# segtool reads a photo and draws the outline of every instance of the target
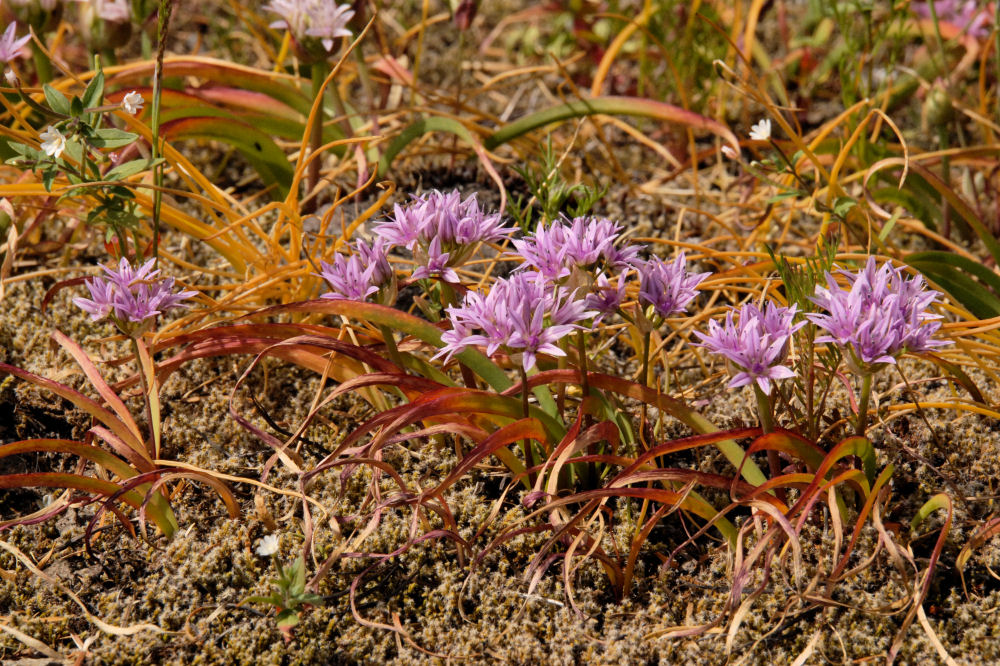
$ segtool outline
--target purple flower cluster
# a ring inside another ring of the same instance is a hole
[[[73,298],[73,303],[90,314],[91,318],[96,321],[110,316],[122,331],[128,333],[134,329],[134,324],[139,324],[172,308],[186,307],[183,301],[196,295],[196,291],[183,291],[174,293],[174,277],[158,278],[160,271],[153,269],[155,259],[150,259],[137,269],[132,266],[126,258],[122,258],[117,270],[102,267],[106,275],[88,279],[85,283],[92,298]]]
[[[805,315],[828,334],[816,338],[816,342],[828,342],[836,344],[849,352],[849,362],[858,370],[878,364],[894,364],[897,357],[905,351],[923,352],[949,343],[931,338],[940,327],[940,316],[927,312],[927,308],[935,301],[939,293],[925,288],[923,277],[906,278],[901,270],[886,262],[878,269],[874,257],[869,257],[864,269],[856,274],[840,270],[850,284],[850,290],[842,289],[830,274],[826,274],[827,288],[817,285],[815,295],[811,300],[828,312]]]
[[[24,56],[28,50],[24,48],[31,39],[30,33],[20,38],[16,38],[16,30],[17,26],[16,22],[11,22],[6,28],[0,40],[0,62],[4,63],[8,63],[16,58]]]
[[[673,262],[667,262],[657,257],[652,258],[644,264],[640,270],[640,283],[639,300],[652,305],[659,316],[664,318],[676,313],[684,311],[697,294],[696,288],[710,273],[691,273],[687,271],[685,253],[681,252]]]
[[[987,37],[990,33],[990,10],[979,0],[935,0],[933,9],[939,20],[956,26],[964,30],[970,35],[979,39]],[[915,13],[924,18],[932,18],[930,2],[912,2],[911,7]]]
[[[282,18],[271,23],[269,27],[288,29],[299,42],[312,38],[319,39],[326,52],[330,52],[336,39],[340,37],[350,37],[351,33],[346,26],[355,13],[349,4],[339,4],[334,0],[272,0],[264,9],[279,15]]]
[[[498,241],[508,236],[514,229],[503,226],[499,213],[487,214],[481,210],[474,194],[462,201],[459,191],[447,193],[432,191],[415,198],[406,206],[396,205],[393,218],[375,227],[374,232],[389,245],[404,247],[413,253],[418,265],[412,275],[414,279],[440,277],[448,282],[456,283],[460,281],[454,268],[463,264],[480,243]]]
[[[579,217],[572,220],[555,221],[547,227],[542,227],[526,238],[512,241],[517,252],[524,260],[524,267],[538,272],[550,280],[555,281],[570,275],[574,268],[597,270],[606,267],[618,270],[626,270],[636,265],[639,247],[627,244],[619,249],[617,245],[622,227],[617,223],[607,219],[591,217]]]
[[[331,291],[323,294],[321,298],[364,301],[384,288],[390,288],[394,293],[394,272],[388,260],[384,240],[378,237],[371,245],[360,239],[352,245],[351,255],[336,254],[332,264],[322,261],[320,276],[329,284]]]
[[[472,345],[485,346],[487,355],[491,355],[500,349],[522,355],[522,366],[526,371],[535,366],[537,354],[544,353],[559,357],[566,354],[555,344],[562,338],[580,327],[579,322],[597,314],[586,310],[586,301],[575,298],[575,293],[555,287],[540,274],[533,272],[519,272],[507,279],[498,279],[485,295],[471,291],[467,293],[461,306],[448,308],[447,312],[452,328],[441,335],[444,345],[436,357],[448,358]]]
[[[797,306],[783,307],[768,301],[762,310],[752,303],[747,303],[737,310],[731,309],[726,316],[725,323],[721,325],[715,320],[709,320],[708,333],[695,332],[702,342],[696,344],[724,357],[740,369],[729,382],[729,387],[733,388],[755,383],[765,395],[770,395],[772,381],[794,376],[794,372],[783,363],[787,355],[790,339],[806,322],[793,323]]]

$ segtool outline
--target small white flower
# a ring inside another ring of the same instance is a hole
[[[40,148],[49,156],[58,159],[64,150],[66,145],[66,139],[59,131],[50,125],[40,135],[42,142]]]
[[[278,551],[279,547],[279,540],[278,535],[273,534],[265,536],[261,539],[256,549],[257,554],[262,557],[267,557],[272,555]]]
[[[144,102],[142,95],[133,90],[124,96],[121,103],[123,110],[132,115],[134,115],[142,109]]]
[[[6,69],[4,73],[5,79],[9,87],[17,87],[18,82],[18,78],[12,69]]]
[[[752,126],[751,130],[749,134],[750,139],[758,141],[767,141],[771,136],[771,122],[769,118],[764,118],[756,124]]]

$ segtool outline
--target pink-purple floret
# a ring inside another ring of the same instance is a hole
[[[174,277],[159,277],[160,271],[152,269],[156,260],[150,259],[138,268],[133,268],[128,259],[122,257],[117,270],[102,266],[106,275],[88,279],[85,283],[90,293],[91,299],[79,297],[73,299],[74,303],[89,314],[95,322],[109,316],[119,324],[139,323],[174,308],[188,307],[182,302],[198,294],[194,291],[174,292]]]
[[[498,279],[485,295],[469,290],[460,306],[447,308],[447,312],[452,328],[441,335],[444,345],[437,356],[448,358],[471,346],[484,346],[488,356],[503,348],[508,353],[522,353],[522,366],[527,371],[536,365],[536,355],[542,353],[557,356],[566,356],[556,343],[565,336],[580,328],[579,322],[595,316],[595,312],[587,311],[585,302],[575,297],[577,293],[554,287],[538,272],[519,272],[506,279]]]
[[[815,295],[811,300],[825,310],[828,314],[808,314],[808,319],[824,330],[826,334],[816,338],[816,342],[829,342],[844,348],[863,364],[894,364],[898,356],[905,351],[926,352],[949,343],[932,337],[940,327],[940,316],[926,311],[940,294],[936,291],[927,289],[922,276],[906,278],[901,270],[887,263],[876,269],[875,257],[869,257],[864,269],[856,274],[844,271],[839,272],[849,281],[850,289],[844,289],[827,273],[827,287],[817,285]]]
[[[792,323],[797,311],[796,306],[786,307],[768,301],[762,309],[750,302],[737,309],[730,309],[723,324],[710,319],[707,333],[694,332],[702,342],[696,344],[722,356],[737,366],[740,370],[730,379],[729,386],[733,388],[755,383],[768,396],[771,391],[771,383],[776,380],[794,377],[794,372],[784,364],[792,335],[807,322]]]
[[[692,273],[687,271],[685,253],[681,252],[673,262],[667,262],[655,256],[645,263],[640,274],[640,284],[639,297],[640,301],[650,304],[659,316],[666,317],[686,310],[697,294],[697,287],[710,273]]]

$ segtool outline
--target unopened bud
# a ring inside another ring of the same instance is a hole
[[[954,109],[952,103],[951,95],[940,82],[936,82],[931,88],[924,103],[924,111],[928,124],[932,127],[940,127],[949,123],[952,119],[954,115]]]

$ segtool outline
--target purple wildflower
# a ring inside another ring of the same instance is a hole
[[[519,272],[507,279],[498,279],[485,295],[472,291],[467,293],[461,306],[446,309],[453,328],[441,335],[444,345],[437,356],[448,358],[470,346],[477,345],[486,347],[487,356],[502,348],[509,353],[520,353],[525,372],[535,366],[537,354],[566,355],[556,344],[563,337],[580,327],[579,322],[597,314],[586,310],[586,302],[575,298],[575,292],[553,288],[539,273]]]
[[[667,317],[678,312],[684,311],[697,294],[696,288],[710,273],[692,273],[687,271],[685,253],[681,252],[673,262],[667,262],[657,257],[650,259],[640,269],[640,283],[639,300],[652,305],[659,317]]]
[[[110,316],[124,333],[130,334],[134,332],[134,324],[139,324],[172,308],[186,307],[183,301],[198,294],[194,291],[183,291],[174,293],[174,277],[159,278],[160,270],[153,270],[155,259],[150,259],[137,269],[132,266],[126,258],[122,258],[117,270],[102,266],[106,275],[89,279],[85,283],[92,298],[74,298],[73,303],[90,314],[94,321]]]
[[[393,218],[377,226],[373,232],[388,244],[407,248],[413,253],[418,265],[413,278],[440,277],[449,282],[459,282],[458,276],[454,269],[465,262],[480,243],[500,241],[514,230],[504,226],[500,214],[487,214],[481,210],[474,194],[462,201],[459,191],[447,193],[432,191],[415,198],[406,206],[396,205]]]
[[[572,220],[555,221],[547,227],[541,227],[528,237],[512,241],[516,249],[524,261],[523,267],[539,272],[552,282],[570,275],[574,268],[588,270],[605,266],[620,270],[626,269],[636,264],[639,247],[629,244],[619,248],[616,244],[620,237],[621,225],[608,219],[591,217],[579,217]]]
[[[310,38],[319,38],[326,52],[332,51],[335,38],[351,35],[346,26],[355,13],[349,4],[338,4],[333,0],[273,0],[262,8],[278,15],[282,18],[271,23],[269,27],[287,29],[300,42]]]
[[[320,262],[321,270],[319,274],[329,285],[332,291],[322,294],[321,298],[363,301],[385,288],[392,294],[390,301],[395,300],[395,275],[387,257],[382,239],[378,238],[370,245],[362,240],[356,241],[351,247],[351,255],[335,254],[333,263]]]
[[[11,22],[6,28],[0,40],[0,62],[8,63],[16,58],[21,57],[25,54],[25,46],[31,38],[30,34],[24,36],[19,39],[16,36],[16,22]]]
[[[710,320],[707,334],[695,331],[701,342],[696,344],[724,357],[740,369],[729,382],[729,387],[733,388],[755,383],[765,395],[770,395],[772,381],[793,377],[795,372],[783,364],[792,334],[807,322],[792,323],[796,312],[796,306],[782,307],[768,301],[762,310],[752,303],[747,303],[737,310],[730,309],[723,324]]]
[[[856,274],[840,270],[850,284],[850,290],[842,289],[827,272],[827,288],[817,285],[812,301],[826,310],[827,314],[818,313],[806,315],[810,321],[826,331],[827,335],[815,338],[817,342],[830,342],[848,350],[851,355],[848,359],[857,371],[861,365],[895,364],[897,357],[906,351],[921,352],[948,344],[947,341],[933,340],[932,336],[940,327],[940,316],[926,311],[935,302],[940,293],[925,288],[923,277],[905,278],[901,270],[887,262],[877,269],[875,257],[869,257],[865,267]]]
[[[370,296],[378,292],[378,287],[372,282],[373,265],[365,266],[358,254],[346,255],[337,253],[332,264],[322,261],[320,275],[329,285],[332,291],[322,294],[322,298],[337,300],[342,299],[348,300],[365,301]]]
[[[989,36],[990,11],[978,0],[934,0],[934,11],[940,21],[954,25],[974,37],[981,39]],[[913,2],[911,6],[914,12],[924,18],[932,18],[930,2]]]
[[[624,272],[618,275],[616,284],[604,273],[600,272],[595,280],[589,293],[585,297],[586,307],[599,313],[595,319],[595,323],[617,311],[620,307],[625,298],[628,273]]]
[[[373,266],[372,280],[375,285],[382,286],[390,283],[396,274],[388,260],[386,244],[382,238],[377,237],[370,245],[366,241],[358,239],[355,243],[353,249],[360,257],[363,265]]]

